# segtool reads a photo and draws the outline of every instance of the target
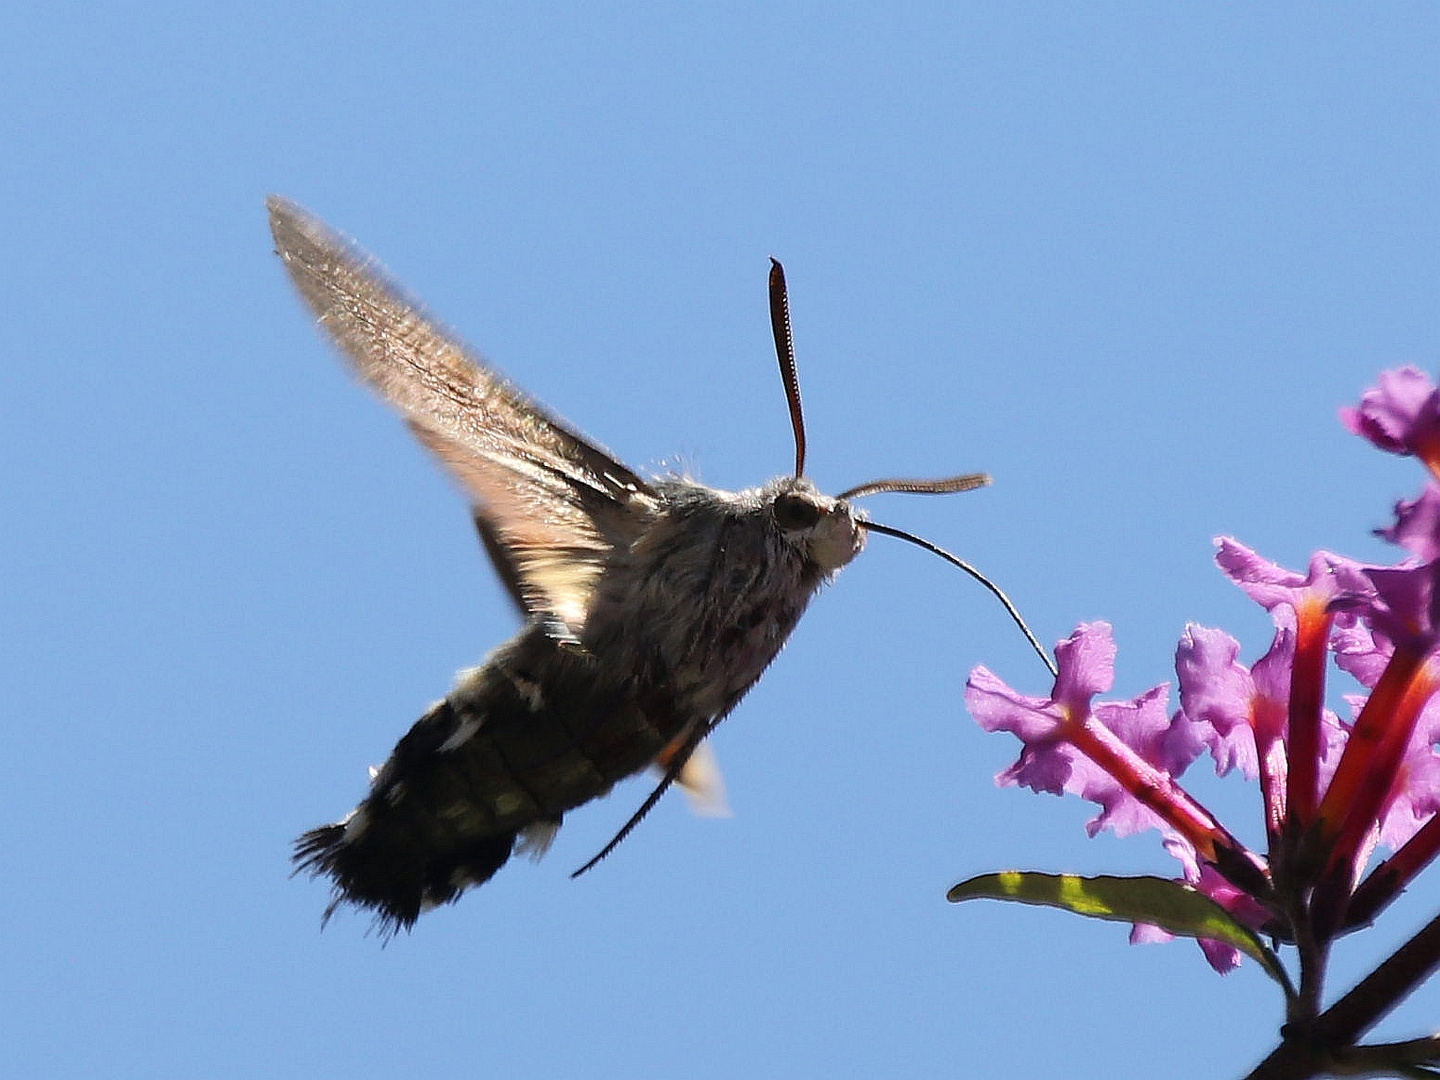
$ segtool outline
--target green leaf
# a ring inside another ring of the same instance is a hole
[[[1263,969],[1285,989],[1288,997],[1294,992],[1276,954],[1256,934],[1209,897],[1183,882],[1148,876],[1135,877],[1059,875],[1036,872],[1008,871],[974,877],[951,888],[946,896],[952,903],[981,897],[1057,908],[1096,919],[1155,925],[1174,935],[1214,940],[1233,946],[1259,963]]]

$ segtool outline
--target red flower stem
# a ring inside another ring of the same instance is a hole
[[[1220,846],[1241,852],[1244,848],[1218,823],[1214,817],[1174,782],[1170,775],[1148,764],[1116,735],[1093,718],[1087,718],[1082,724],[1065,726],[1064,737],[1117,781],[1140,802],[1158,815],[1193,845],[1200,857],[1214,864],[1217,860]]]
[[[1440,850],[1440,815],[1430,817],[1423,827],[1393,854],[1376,868],[1355,891],[1348,907],[1346,928],[1353,928],[1370,923],[1435,857]]]
[[[1349,902],[1359,872],[1361,856],[1379,813],[1389,797],[1419,713],[1435,691],[1437,683],[1434,667],[1399,647],[1359,717],[1336,774],[1338,780],[1353,747],[1357,747],[1357,759],[1366,769],[1348,807],[1342,804],[1338,834],[1329,845],[1326,862],[1313,890],[1310,909],[1313,930],[1319,940],[1329,940],[1347,920]],[[1319,812],[1320,843],[1335,821],[1325,815],[1336,787],[1333,781]],[[1393,670],[1408,681],[1397,691],[1392,684],[1386,697],[1378,695]],[[1373,710],[1378,697],[1382,704]],[[1312,850],[1324,852],[1324,846]]]
[[[1414,449],[1415,454],[1427,468],[1437,481],[1440,481],[1440,432],[1431,432],[1428,436],[1417,443]]]
[[[1273,855],[1278,850],[1287,820],[1287,782],[1288,764],[1284,735],[1286,723],[1285,710],[1280,703],[1264,696],[1258,695],[1252,700],[1249,720],[1256,746],[1258,771],[1263,803],[1268,851]]]
[[[1289,700],[1287,803],[1287,815],[1290,821],[1302,828],[1314,819],[1317,800],[1317,773],[1320,754],[1320,736],[1328,637],[1333,618],[1324,601],[1316,597],[1308,597],[1296,606],[1297,630]]]
[[[1320,844],[1330,848],[1326,875],[1351,871],[1357,853],[1390,792],[1399,765],[1420,712],[1437,687],[1436,675],[1423,654],[1398,646],[1361,711],[1319,810]]]

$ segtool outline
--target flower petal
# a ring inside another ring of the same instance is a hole
[[[1395,523],[1389,527],[1375,530],[1375,535],[1405,548],[1425,562],[1440,558],[1440,487],[1431,481],[1415,500],[1397,502],[1394,507]]]
[[[1365,391],[1358,406],[1340,409],[1340,419],[1347,428],[1382,450],[1396,454],[1425,456],[1424,449],[1440,435],[1440,400],[1430,377],[1412,365],[1397,370],[1384,372],[1379,376],[1378,385]]]
[[[1255,686],[1249,671],[1238,660],[1240,644],[1226,632],[1190,623],[1177,646],[1175,664],[1179,682],[1181,710],[1175,718],[1170,737],[1174,756],[1181,759],[1192,747],[1208,749],[1216,763],[1216,773],[1223,776],[1237,766],[1248,780],[1257,775],[1257,757],[1254,737],[1249,722]],[[1184,769],[1171,767],[1177,774]]]

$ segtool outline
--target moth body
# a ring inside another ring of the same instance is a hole
[[[481,542],[525,621],[519,633],[470,671],[400,739],[358,806],[341,821],[309,831],[295,845],[298,868],[330,878],[335,892],[326,916],[343,902],[372,910],[386,932],[411,925],[421,912],[489,879],[516,850],[542,851],[567,812],[606,793],[616,782],[654,764],[665,772],[660,786],[600,858],[633,826],[672,781],[695,783],[703,770],[685,771],[702,740],[735,706],[780,651],[815,591],[863,548],[867,528],[901,533],[866,521],[848,499],[882,491],[950,492],[982,486],[989,478],[976,474],[936,481],[882,480],[830,498],[803,476],[804,436],[781,267],[771,271],[772,320],[796,436],[796,473],[741,492],[720,491],[683,479],[646,480],[524,395],[447,333],[352,244],[294,204],[272,196],[268,203],[277,250],[302,298],[360,377],[400,412],[417,438],[446,466],[468,495]]]
[[[415,723],[374,778],[368,795],[345,821],[311,830],[296,845],[300,867],[332,878],[336,900],[375,910],[385,930],[411,925],[419,914],[491,878],[518,846],[543,848],[566,812],[607,793],[615,783],[658,761],[669,747],[711,727],[737,704],[782,647],[816,588],[863,547],[863,535],[848,504],[819,495],[807,481],[784,478],[758,489],[731,494],[676,480],[655,483],[655,510],[634,543],[607,558],[578,638],[555,634],[550,618],[536,617],[481,665],[462,674],[453,690]],[[796,508],[807,505],[817,514],[813,523],[795,525]],[[776,515],[777,498],[790,514],[788,530]]]
[[[489,879],[517,848],[542,849],[565,814],[651,764],[676,767],[753,684],[779,651],[816,588],[864,546],[859,520],[846,502],[824,496],[799,475],[733,494],[679,479],[646,481],[526,398],[444,332],[352,245],[292,203],[271,199],[271,222],[279,252],[301,295],[361,376],[402,413],[419,440],[438,456],[471,495],[476,525],[498,573],[525,617],[525,625],[416,722],[376,773],[366,797],[344,820],[309,831],[296,844],[298,866],[332,880],[334,901],[373,910],[385,930],[410,926],[421,912]]]

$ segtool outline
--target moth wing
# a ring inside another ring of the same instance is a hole
[[[558,617],[573,634],[581,630],[593,591],[609,552],[636,539],[656,501],[650,486],[606,451],[582,437],[487,366],[394,284],[374,260],[298,205],[272,195],[267,201],[276,248],[301,296],[360,376],[402,413],[417,438],[439,458],[471,496],[482,537],[506,587],[528,613]]]
[[[514,559],[485,517],[476,512],[473,519],[481,544],[500,580],[522,617],[527,613],[524,581]]]
[[[709,817],[730,817],[731,813],[724,782],[716,757],[708,739],[697,743],[674,780],[685,795],[692,812],[698,816]],[[669,768],[683,744],[683,739],[677,739],[658,754],[652,765],[663,773]]]

